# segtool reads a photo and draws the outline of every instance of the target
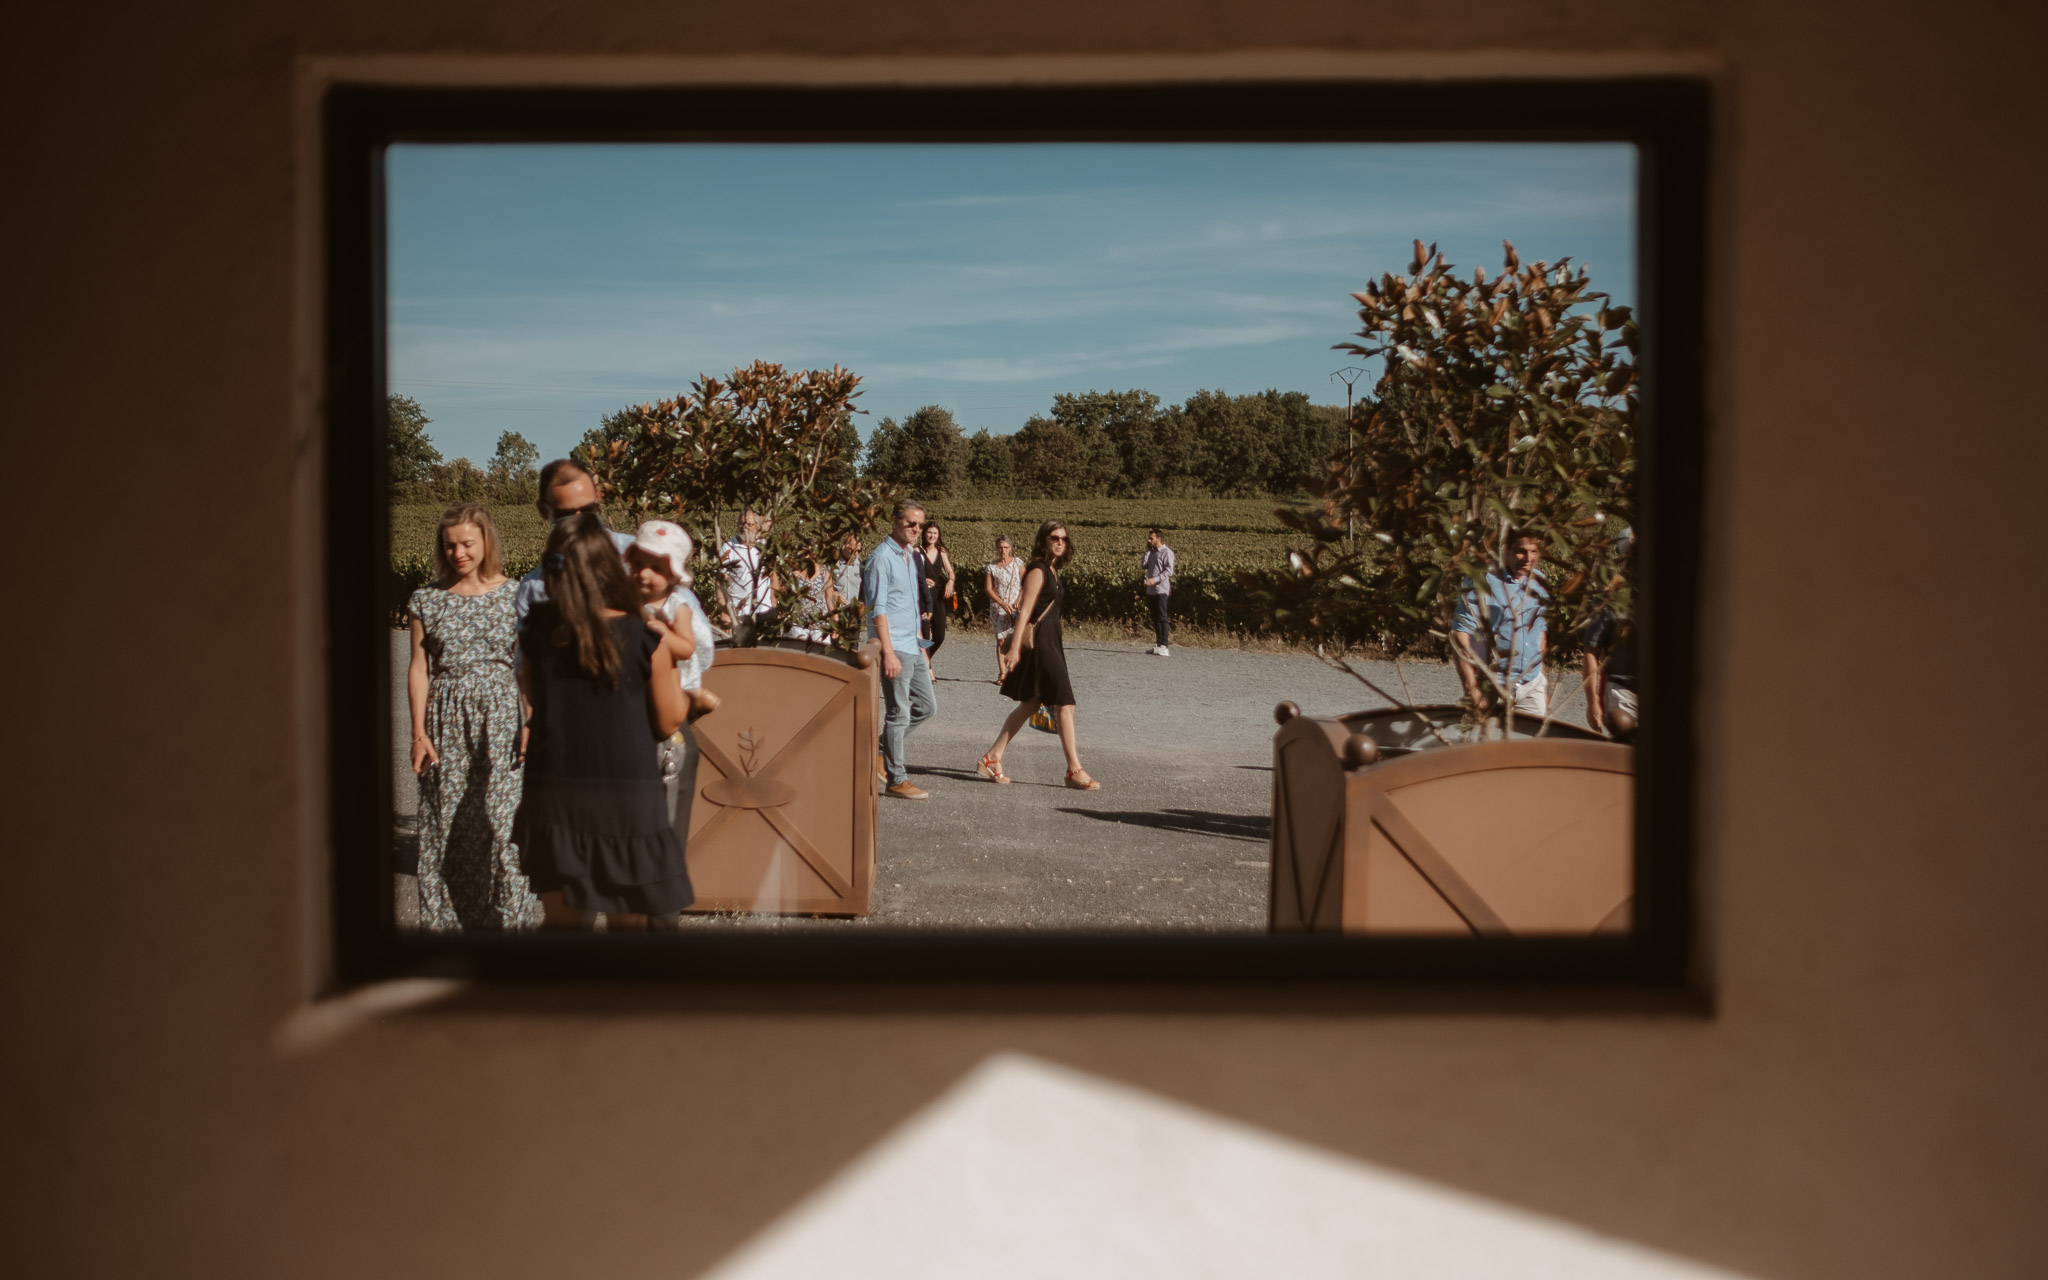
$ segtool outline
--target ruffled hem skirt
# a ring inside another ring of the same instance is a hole
[[[565,905],[586,912],[667,914],[681,910],[694,900],[682,846],[671,825],[664,786],[659,778],[643,780],[585,779],[530,780],[512,827],[522,867],[535,893],[561,891]]]

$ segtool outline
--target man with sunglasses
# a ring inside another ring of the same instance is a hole
[[[570,459],[557,459],[546,464],[540,471],[536,507],[543,521],[550,523],[587,511],[601,511],[600,497],[594,478]],[[537,564],[518,584],[515,595],[515,608],[518,626],[522,629],[533,606],[547,599],[542,567]],[[635,535],[606,530],[622,556],[635,542]]]
[[[907,500],[897,503],[891,533],[869,557],[862,576],[862,597],[870,622],[870,634],[881,642],[883,652],[882,687],[885,709],[881,748],[887,795],[921,801],[930,794],[908,780],[903,750],[907,734],[935,714],[936,700],[930,670],[920,643],[920,595],[921,575],[910,550],[926,524],[923,506]]]

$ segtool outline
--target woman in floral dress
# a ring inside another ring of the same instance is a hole
[[[510,838],[522,788],[520,756],[521,705],[512,662],[518,638],[514,584],[502,573],[498,540],[487,509],[462,503],[445,511],[435,541],[436,584],[414,591],[408,606],[412,643],[409,677],[413,767],[418,777],[420,840],[418,871],[420,924],[430,930],[526,928],[539,925],[542,913]]]
[[[1014,629],[1017,609],[1021,601],[1023,562],[1015,556],[1012,540],[1005,535],[997,539],[997,560],[985,567],[985,585],[989,601],[991,623],[995,638],[998,664],[998,684],[1005,673],[1002,658],[1004,643]]]

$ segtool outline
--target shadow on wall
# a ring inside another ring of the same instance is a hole
[[[1726,1280],[1733,1275],[1360,1161],[1342,1158],[1118,1084],[1019,1055],[998,1054],[709,1272],[712,1280],[794,1280],[825,1275],[916,1280],[923,1277],[1253,1277],[1257,1276],[1556,1277],[1574,1280]]]

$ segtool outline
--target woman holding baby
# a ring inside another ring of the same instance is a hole
[[[682,729],[692,707],[677,666],[696,656],[695,622],[671,626],[645,584],[636,582],[595,511],[585,511],[557,520],[542,559],[547,599],[535,606],[520,637],[520,681],[532,709],[523,794],[513,831],[522,867],[548,909],[551,923],[578,925],[597,912],[645,926],[646,917],[671,916],[694,901],[681,842],[672,822],[659,745]],[[671,571],[683,567],[665,554],[662,568]],[[653,617],[642,617],[643,602],[657,604]]]

